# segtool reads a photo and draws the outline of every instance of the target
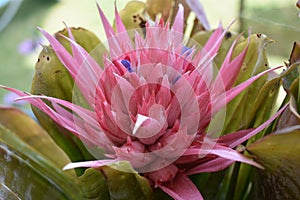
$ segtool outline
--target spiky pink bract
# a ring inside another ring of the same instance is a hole
[[[188,175],[204,172],[215,172],[230,166],[233,162],[238,161],[262,167],[233,149],[257,133],[274,119],[276,115],[256,129],[244,130],[217,138],[210,138],[206,132],[213,116],[230,101],[256,80],[273,69],[260,73],[240,85],[233,87],[247,51],[247,47],[236,57],[232,60],[233,45],[230,49],[218,74],[214,78],[213,59],[220,46],[226,31],[221,26],[216,29],[202,50],[189,49],[184,46],[182,33],[183,29],[183,8],[181,4],[172,28],[160,21],[156,21],[151,27],[148,23],[145,29],[145,38],[136,31],[133,44],[116,10],[116,33],[112,28],[99,6],[99,11],[106,33],[110,50],[110,57],[104,61],[104,70],[102,70],[89,54],[75,42],[71,32],[69,31],[70,38],[65,38],[71,42],[72,55],[52,36],[44,30],[39,29],[49,41],[57,56],[69,71],[75,82],[90,106],[91,110],[86,109],[68,102],[50,97],[30,95],[11,88],[7,88],[43,111],[56,122],[76,135],[88,146],[97,146],[102,148],[106,151],[107,159],[94,161],[88,161],[68,164],[64,169],[69,169],[79,167],[91,167],[96,168],[124,160],[129,161],[136,171],[143,173],[154,187],[159,187],[175,199],[202,199],[201,194],[188,177]],[[46,99],[52,102],[53,109],[41,100]]]

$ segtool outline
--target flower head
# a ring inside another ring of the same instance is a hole
[[[73,133],[81,139],[96,157],[98,156],[95,146],[105,149],[107,159],[67,164],[66,169],[81,167],[91,167],[96,168],[125,160],[130,162],[134,169],[148,178],[153,187],[159,187],[175,199],[202,199],[201,195],[187,176],[202,172],[212,172],[224,169],[237,160],[259,167],[261,166],[233,149],[261,130],[269,121],[257,129],[245,130],[219,137],[213,137],[218,129],[210,126],[211,120],[230,101],[256,80],[270,70],[264,72],[235,87],[234,83],[238,75],[247,51],[247,47],[236,57],[232,59],[233,45],[230,49],[219,72],[213,69],[213,59],[219,48],[226,31],[219,27],[201,50],[186,47],[183,35],[183,7],[180,6],[173,26],[158,20],[153,23],[146,23],[145,37],[136,32],[133,43],[116,10],[116,32],[111,26],[100,8],[99,12],[105,29],[108,42],[110,55],[104,59],[103,70],[91,56],[74,41],[71,31],[69,33],[70,38],[66,38],[71,43],[72,55],[52,36],[43,30],[41,31],[49,41],[60,60],[68,70],[88,103],[91,109],[84,108],[66,101],[49,97],[28,95],[14,89],[8,88],[16,93],[43,111],[59,124]],[[53,109],[41,100],[46,99],[52,102]]]

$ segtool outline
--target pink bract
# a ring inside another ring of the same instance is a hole
[[[232,60],[232,54],[235,43],[231,47],[216,77],[214,77],[213,58],[217,53],[226,32],[222,27],[216,29],[203,48],[199,51],[185,47],[183,39],[183,7],[180,5],[173,27],[170,28],[168,23],[157,21],[152,24],[148,23],[145,29],[145,37],[136,32],[133,43],[130,38],[116,10],[116,33],[112,28],[101,9],[98,7],[109,45],[110,56],[105,59],[102,69],[85,50],[74,41],[71,31],[69,31],[70,38],[65,38],[71,42],[72,55],[50,34],[41,29],[40,30],[48,40],[59,58],[68,70],[90,106],[91,110],[86,109],[72,103],[50,97],[30,95],[11,88],[5,88],[14,92],[44,112],[60,125],[73,133],[89,146],[97,146],[103,148],[106,152],[107,159],[74,163],[69,164],[63,169],[69,169],[79,167],[89,167],[96,168],[125,160],[130,162],[134,169],[143,174],[154,187],[159,187],[175,199],[202,199],[200,192],[187,176],[203,172],[213,172],[224,169],[236,161],[247,163],[258,167],[262,167],[233,149],[260,131],[275,119],[276,115],[256,129],[243,130],[217,138],[210,138],[206,131],[213,117],[229,102],[257,79],[274,69],[267,70],[251,78],[238,86],[234,85],[247,51],[247,47],[236,57]],[[44,103],[43,98],[52,102],[53,108]]]

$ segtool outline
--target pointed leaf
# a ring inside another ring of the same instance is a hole
[[[300,120],[299,109],[300,105],[297,101],[298,98],[299,100],[299,78],[297,78],[290,82],[292,84],[287,87],[289,88],[285,88],[288,93],[283,103],[284,104],[285,104],[289,103],[289,107],[287,108],[279,119],[276,125],[275,130],[278,130],[298,125],[300,124]],[[287,75],[283,77],[283,84],[287,78],[297,70],[298,72],[298,65],[295,64],[288,68],[288,69],[285,74],[287,74]]]
[[[283,79],[283,86],[286,90],[290,90],[290,89],[294,83],[298,81],[299,79],[299,65],[300,64],[296,63],[292,65],[287,69],[287,74]]]
[[[57,167],[61,168],[65,165],[70,162],[69,158],[66,155],[56,144],[44,129],[43,129],[31,118],[21,111],[16,108],[10,107],[0,107],[0,124],[2,125],[26,143],[44,156],[51,161],[57,165]]]
[[[21,199],[44,199],[50,197],[54,199],[81,199],[79,195],[80,191],[76,185],[74,179],[70,176],[66,175],[63,171],[55,166],[55,164],[43,157],[43,155],[39,153],[10,131],[0,124],[0,163],[1,167],[0,174],[2,186],[8,189]]]
[[[300,173],[299,169],[300,157],[299,150],[300,152],[300,129],[294,129],[289,128],[273,134],[267,136],[246,148],[250,153],[256,157],[257,162],[261,163],[265,168],[265,170],[256,170],[256,177],[257,181],[255,187],[253,187],[257,189],[254,193],[256,196],[264,199],[297,199],[300,195]]]

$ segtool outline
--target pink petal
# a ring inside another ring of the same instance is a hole
[[[67,29],[69,38],[73,41],[76,42],[72,32],[71,29],[66,25],[68,24],[65,24],[66,28]],[[72,43],[71,42],[72,53],[74,57],[77,57],[77,55],[76,55],[78,51],[76,51],[76,49]],[[61,34],[59,34],[62,36],[65,36]]]
[[[203,92],[203,90],[212,85],[212,83],[214,75],[214,70],[213,61],[215,57],[217,54],[216,53],[213,55],[208,56],[208,55],[206,52],[204,56],[203,54],[203,50],[200,51],[200,52],[196,54],[195,58],[193,60],[193,65],[197,67],[196,68],[192,73],[197,75],[195,76],[199,76],[200,73],[202,78],[198,84],[198,88],[200,88],[200,89],[199,93]]]
[[[125,32],[127,31],[119,15],[116,4],[116,0],[115,3],[115,18],[116,28],[118,33]]]
[[[248,134],[254,130],[255,130],[253,127],[252,129],[242,130],[232,133],[221,136],[217,139],[217,142],[222,145],[227,146],[231,147],[229,148],[233,148],[236,147],[232,145],[236,140],[243,137]]]
[[[108,115],[112,115],[112,112],[114,112],[115,117],[111,118],[110,119],[113,125],[117,127],[118,127],[125,133],[130,135],[131,133],[130,125],[132,124],[132,121],[129,114],[129,108],[130,98],[132,94],[134,91],[134,89],[130,83],[124,78],[120,76],[116,75],[115,76],[116,81],[117,79],[117,83],[113,88],[113,92],[110,98],[111,102],[111,106],[105,106],[106,112]],[[102,110],[101,108],[96,110],[96,112],[100,117],[101,115]],[[104,119],[105,122],[108,119]],[[99,100],[101,101],[101,97]]]
[[[76,41],[66,37],[67,36],[61,35],[64,38],[70,42],[72,47],[73,55],[76,62],[81,66],[78,67],[84,67],[81,65],[87,64],[87,68],[84,70],[88,70],[88,69],[92,70],[91,74],[88,75],[93,75],[89,78],[97,78],[101,75],[103,71],[96,61],[95,61],[85,49],[78,44],[77,45]],[[71,32],[69,29],[69,34],[73,34]],[[72,35],[70,36],[73,37]]]
[[[88,150],[92,153],[95,158],[98,158],[98,155],[102,155],[103,153],[104,152],[97,153],[100,149],[100,152],[103,148],[107,154],[115,152],[114,151],[113,149],[114,145],[103,132],[104,131],[98,130],[90,126],[86,125],[85,127],[84,125],[84,133],[86,134],[88,138],[86,140],[84,137],[80,136],[82,141],[84,142],[84,144],[88,145],[89,149]],[[90,145],[90,143],[92,144],[96,144],[94,146]],[[95,151],[96,153],[96,154],[94,153]]]
[[[116,20],[118,32],[118,34],[115,33],[104,13],[100,7],[98,3],[97,5],[98,9],[103,26],[108,40],[110,52],[111,60],[118,59],[120,55],[123,55],[123,51],[124,52],[132,50],[131,41],[125,28],[118,14],[116,14]]]
[[[173,91],[175,95],[175,96],[180,102],[181,119],[181,123],[186,126],[189,135],[190,134],[194,134],[197,130],[198,129],[200,116],[199,115],[200,111],[199,110],[198,100],[196,95],[193,89],[188,81],[182,78],[180,78],[173,86],[172,92]]]
[[[183,33],[184,21],[184,9],[182,5],[183,4],[179,4],[178,8],[179,6],[179,8],[176,16],[174,21],[172,29],[177,32],[182,33]]]
[[[106,150],[110,152],[112,151],[112,147],[113,145],[110,141],[100,129],[97,130],[94,128],[99,126],[96,126],[93,128],[86,122],[79,118],[74,115],[70,116],[70,113],[65,113],[68,112],[57,105],[56,104],[56,108],[58,108],[59,112],[56,112],[43,101],[36,96],[31,96],[28,94],[18,90],[0,85],[0,87],[13,92],[27,100],[30,103],[38,108],[46,114],[57,123],[74,134],[75,136],[79,137],[83,140],[93,144],[98,145],[102,147]],[[64,100],[58,100],[58,102],[63,101]],[[71,106],[70,102],[67,106]]]
[[[157,186],[169,195],[176,200],[203,200],[203,198],[198,189],[188,177],[183,173],[177,173],[176,177],[171,181],[167,183],[163,184],[159,184],[161,185]]]
[[[289,104],[284,105],[279,111],[265,122],[258,127],[252,130],[243,132],[244,131],[240,131],[222,136],[221,142],[222,140],[226,140],[225,141],[229,138],[231,140],[227,141],[227,142],[226,146],[227,145],[231,148],[233,148],[237,146],[247,140],[261,131],[265,128],[281,114],[286,108]]]
[[[224,31],[222,26],[220,23],[220,25],[213,33],[210,37],[209,39],[204,46],[202,50],[203,53],[211,56],[216,54],[218,50],[221,45],[223,38],[225,35],[227,30]]]
[[[227,91],[225,95],[226,99],[224,101],[224,95],[218,96],[213,96],[213,100],[214,98],[215,100],[213,103],[215,112],[216,112],[227,104],[239,94],[249,86],[255,81],[264,75],[270,72],[283,67],[284,66],[280,66],[275,68],[269,69],[256,75],[252,77],[246,81],[236,86],[228,91]],[[213,114],[215,114],[214,112]]]
[[[209,60],[216,55],[222,43],[224,37],[230,27],[233,23],[233,21],[224,31],[222,25],[220,24],[219,28],[215,30],[201,51],[201,60]]]
[[[159,184],[171,181],[174,179],[177,174],[179,170],[178,169],[174,164],[171,164],[163,168],[153,171],[150,172],[145,174],[145,177],[147,177],[152,181],[153,181],[155,185],[154,187],[160,186],[159,185]]]
[[[145,144],[149,145],[155,143],[155,142],[159,137],[165,133],[165,129],[167,128],[166,116],[164,108],[160,105],[156,104],[153,104],[151,108],[148,116],[138,115],[137,117],[137,121],[135,126],[136,130],[135,135],[141,141]],[[138,121],[141,124],[137,124]]]
[[[146,167],[147,170],[150,165],[151,165],[156,157],[151,153],[150,152],[148,153],[140,152],[134,149],[128,148],[124,147],[113,147],[115,153],[114,157],[115,156],[120,160],[124,160],[130,162],[133,167],[137,169],[139,168],[142,170],[146,170],[142,168],[145,167]]]
[[[210,149],[201,149],[203,148],[198,149],[194,148],[192,149],[188,149],[184,154],[185,156],[198,155],[202,157],[202,156],[206,156],[207,154],[211,154],[231,160],[237,161],[249,164],[255,166],[259,168],[263,168],[262,166],[252,160],[249,159],[238,152],[230,148],[216,144],[215,146]]]
[[[40,99],[28,99],[27,101],[33,105],[40,109],[44,112],[55,121],[59,121],[57,117],[58,114],[44,102]],[[25,97],[30,96],[30,94],[23,92],[13,88],[11,88],[4,86],[0,85],[0,87],[1,87],[12,92],[13,92],[21,97]]]
[[[96,115],[95,113],[91,111],[74,104],[63,100],[51,97],[35,95],[31,95],[31,96],[22,97],[17,99],[18,100],[38,99],[45,99],[50,101],[53,103],[57,103],[71,110],[79,116],[85,121],[92,126],[100,128],[99,127],[99,123],[94,119],[96,119]],[[75,117],[73,116],[75,115],[66,110],[61,108],[60,111],[64,110],[65,112],[61,115],[64,116],[68,114],[66,113],[70,113],[72,117],[69,118]],[[59,109],[60,108],[56,106],[56,108],[57,108]]]
[[[70,54],[54,37],[42,29],[40,28],[38,28],[41,33],[47,38],[56,54],[59,59],[68,70],[72,77],[75,78],[77,74],[78,70],[78,66],[79,67]]]
[[[107,38],[108,39],[112,37],[114,37],[115,33],[107,18],[106,17],[99,4],[97,4],[98,9],[102,23],[104,27],[104,28]]]
[[[149,119],[150,119],[149,117],[142,115],[138,114],[137,117],[134,127],[132,131],[132,134],[135,135],[137,131],[142,125],[142,124],[148,120]]]
[[[226,159],[221,157],[218,157],[210,161],[204,162],[203,164],[197,165],[198,166],[192,168],[185,172],[188,176],[189,175],[201,173],[208,172],[216,172],[224,169],[228,167],[234,163],[236,161]]]
[[[187,132],[186,128],[182,128],[176,132],[171,132],[170,134],[166,134],[161,137],[155,144],[149,147],[149,150],[157,155],[163,159],[167,160],[168,159],[174,159],[174,161],[178,158],[183,155],[186,150],[191,144],[195,136],[196,135],[191,135],[187,134]]]
[[[129,51],[132,49],[131,40],[125,27],[119,15],[116,4],[116,0],[115,3],[115,20],[117,32],[118,34],[116,35],[120,44],[120,45],[124,52]],[[121,55],[120,53],[119,55]]]
[[[139,50],[144,48],[145,44],[144,45],[145,41],[144,39],[136,30],[134,39],[135,41],[135,49],[138,49],[139,51],[137,51],[137,54],[141,53],[139,52],[141,51]],[[141,57],[139,56],[138,56],[139,58]]]
[[[223,62],[222,66],[215,81],[215,85],[218,89],[218,86],[222,84],[225,90],[227,90],[231,88],[235,82],[237,78],[244,59],[248,49],[248,44],[243,50],[232,62],[231,60],[232,54],[236,43],[240,37],[240,35],[234,42],[231,47],[224,61]],[[217,94],[223,90],[219,91],[216,89],[218,91],[214,91],[213,94]]]
[[[74,52],[75,58],[73,58],[63,46],[51,35],[44,30],[40,29],[40,30],[49,41],[53,49],[60,60],[65,66],[68,70],[77,85],[90,105],[94,108],[94,99],[96,88],[99,78],[102,73],[102,70],[93,58],[80,46],[75,42],[70,39],[63,36],[62,37],[66,38],[71,44]]]
[[[88,161],[82,162],[70,163],[66,165],[63,169],[63,170],[67,170],[81,167],[96,168],[97,168],[108,165],[116,163],[119,160],[98,160],[94,161]]]

